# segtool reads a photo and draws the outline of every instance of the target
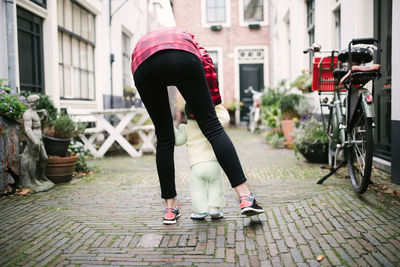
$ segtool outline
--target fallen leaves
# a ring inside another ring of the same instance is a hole
[[[17,189],[15,194],[21,196],[26,196],[31,194],[31,189],[29,188],[24,188],[20,189]]]
[[[320,255],[315,259],[319,262],[320,262],[326,257],[324,255]]]

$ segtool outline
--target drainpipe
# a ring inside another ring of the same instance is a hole
[[[6,8],[6,22],[7,40],[8,62],[8,79],[9,85],[12,89],[12,93],[17,93],[16,85],[17,87],[16,76],[16,63],[15,30],[14,16],[15,12],[15,5],[14,0],[5,0]]]
[[[109,42],[110,56],[109,61],[110,59],[110,87],[111,93],[110,91],[111,96],[110,103],[110,108],[113,109],[113,69],[114,55],[112,52],[112,26],[112,11],[111,0],[109,0]]]
[[[271,1],[270,0],[269,14],[270,22],[269,26],[270,36],[270,59],[269,57],[270,63],[270,83],[273,88],[274,86],[274,21],[275,21],[273,17],[273,7],[274,3]]]
[[[111,0],[109,0],[109,42],[110,56],[109,61],[110,59],[110,78],[111,88],[110,86],[111,92],[111,100],[110,105],[112,110],[113,106],[113,63],[115,60],[115,56],[112,52],[112,19],[116,12],[117,13],[129,0],[124,0],[124,2],[119,5],[117,9],[113,12],[112,11],[112,7]]]

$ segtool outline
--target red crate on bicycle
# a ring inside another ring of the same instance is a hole
[[[338,67],[338,61],[337,57],[327,57],[322,58],[322,63],[321,61],[321,57],[313,57],[313,74],[312,91],[323,91],[325,92],[334,91],[335,85],[335,81],[333,75],[333,70]],[[332,58],[334,59],[332,63]]]

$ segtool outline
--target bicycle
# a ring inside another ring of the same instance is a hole
[[[340,52],[336,50],[324,51],[319,51],[314,46],[303,52],[327,52],[331,53],[330,57],[314,57],[313,90],[318,90],[323,126],[327,133],[329,141],[328,150],[328,166],[322,166],[326,169],[330,169],[329,173],[320,179],[316,184],[321,184],[341,167],[347,165],[354,191],[362,195],[367,189],[370,182],[372,166],[373,144],[373,132],[375,113],[373,101],[373,96],[365,86],[369,82],[375,80],[379,74],[379,65],[364,65],[373,61],[374,57],[374,50],[379,52],[379,41],[373,38],[358,38],[351,41],[347,49]],[[329,115],[324,114],[324,107],[329,108]],[[355,46],[360,44],[371,45],[367,47]],[[325,96],[326,94],[331,95],[331,101]]]
[[[249,114],[248,129],[250,132],[254,132],[255,130],[259,128],[259,126],[261,107],[262,97],[265,93],[257,91],[251,86],[244,90],[247,94],[249,91],[252,95],[253,104],[249,108]]]

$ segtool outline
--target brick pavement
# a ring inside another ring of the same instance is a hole
[[[260,136],[250,134],[242,129],[229,130],[249,180],[249,185],[266,212],[262,215],[249,218],[240,215],[236,196],[225,179],[226,197],[225,218],[217,221],[194,221],[189,218],[191,212],[188,180],[189,168],[184,147],[176,148],[177,187],[182,208],[182,216],[176,225],[168,226],[161,225],[163,204],[159,196],[159,188],[153,155],[135,159],[127,157],[111,157],[91,162],[104,170],[95,175],[75,180],[69,184],[58,186],[51,191],[29,196],[13,196],[0,198],[0,266],[90,266],[113,265],[128,266],[132,265],[255,266],[400,266],[400,209],[389,202],[381,202],[375,192],[369,191],[361,197],[351,191],[349,180],[338,176],[328,179],[322,186],[314,184],[323,173],[317,165],[308,164],[302,160],[296,161],[292,151],[284,150],[273,150],[265,144]]]

